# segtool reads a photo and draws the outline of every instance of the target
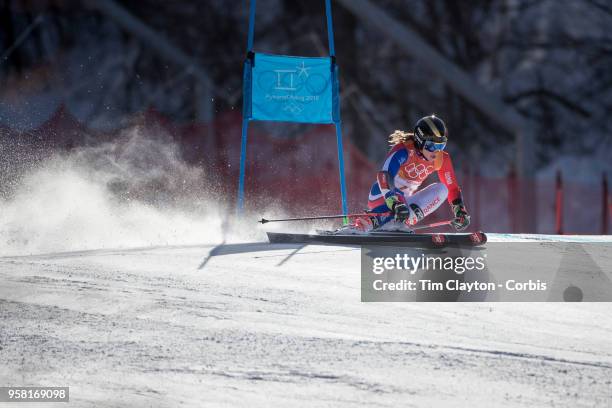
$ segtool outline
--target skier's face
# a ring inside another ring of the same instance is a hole
[[[430,152],[424,148],[420,150],[422,151],[421,152],[426,159],[426,160],[430,161],[434,160],[436,156],[436,152]]]

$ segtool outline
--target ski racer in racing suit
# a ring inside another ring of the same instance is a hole
[[[419,119],[415,127],[414,133],[395,131],[390,137],[391,148],[381,169],[378,173],[370,191],[368,205],[370,212],[382,215],[358,218],[353,224],[354,228],[363,231],[389,226],[390,221],[397,226],[409,228],[437,209],[447,199],[455,216],[451,223],[458,230],[466,229],[470,222],[470,217],[463,202],[461,190],[457,182],[450,155],[444,150],[447,140],[446,126],[440,118],[433,115]],[[422,183],[432,172],[437,172],[440,182],[433,183],[419,190]]]

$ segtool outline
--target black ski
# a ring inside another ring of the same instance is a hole
[[[389,232],[379,231],[371,233],[361,234],[346,234],[322,231],[316,234],[297,234],[289,233],[267,232],[270,243],[297,243],[306,244],[311,243],[345,245],[374,245],[379,244],[409,246],[426,246],[430,247],[449,246],[475,246],[484,245],[487,241],[487,237],[483,232],[465,233],[435,233],[419,234],[403,232]]]

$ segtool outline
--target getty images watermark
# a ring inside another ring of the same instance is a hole
[[[474,257],[470,256],[445,256],[429,255],[411,256],[406,253],[400,254],[396,253],[394,257],[374,257],[372,272],[378,275],[382,274],[386,271],[397,270],[414,275],[420,270],[440,270],[453,272],[458,275],[462,275],[467,272],[474,271],[483,271],[487,268],[486,261],[487,255]],[[458,290],[470,292],[475,291],[493,291],[503,286],[508,290],[546,290],[548,284],[539,280],[534,281],[530,279],[526,282],[518,282],[513,279],[506,280],[505,284],[500,283],[477,281],[467,282],[453,278],[440,282],[435,282],[430,279],[409,280],[405,279],[395,282],[386,282],[381,279],[374,280],[373,285],[374,290],[380,291],[385,290],[393,291],[398,290],[414,290],[439,291],[448,290],[453,291]]]
[[[612,260],[605,254],[612,248],[609,243],[490,243],[485,247],[462,248],[454,247],[429,249],[425,248],[382,246],[362,247],[362,301],[369,302],[402,301],[612,301]]]

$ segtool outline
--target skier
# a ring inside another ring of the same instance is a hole
[[[408,230],[425,217],[433,212],[447,199],[455,216],[451,223],[458,230],[464,230],[470,224],[470,217],[463,202],[461,191],[456,179],[450,155],[444,150],[447,142],[447,130],[443,121],[434,115],[429,115],[418,120],[413,133],[396,130],[390,137],[389,141],[392,147],[388,154],[381,170],[377,173],[376,180],[370,191],[368,205],[370,212],[382,214],[358,218],[347,227],[354,230],[366,232],[375,228],[380,229]],[[440,181],[433,183],[422,189],[418,190],[425,179],[436,170]]]

